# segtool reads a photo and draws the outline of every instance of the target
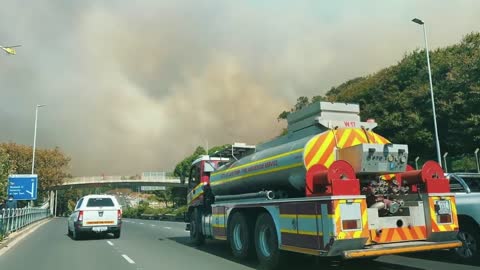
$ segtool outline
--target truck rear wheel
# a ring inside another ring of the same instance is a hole
[[[199,246],[203,244],[205,240],[203,233],[202,235],[201,224],[202,214],[198,207],[191,212],[190,223],[190,240],[193,245]]]
[[[274,223],[271,217],[268,213],[263,213],[258,216],[255,227],[255,247],[257,256],[260,263],[260,269],[275,269],[279,267],[281,263],[281,251],[279,248],[279,243],[277,235],[277,231]]]
[[[245,258],[249,257],[252,253],[253,247],[253,232],[251,227],[248,222],[247,218],[244,214],[240,212],[235,212],[228,224],[228,237],[233,255],[238,258]]]

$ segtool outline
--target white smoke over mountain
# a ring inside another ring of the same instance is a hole
[[[298,96],[324,94],[330,87],[357,76],[368,74],[401,59],[404,53],[423,46],[421,29],[410,22],[411,17],[419,16],[429,23],[431,46],[436,47],[456,42],[465,34],[479,29],[480,17],[475,15],[480,3],[472,1],[457,1],[450,3],[434,1],[402,1],[391,3],[372,1],[359,3],[311,1],[131,1],[50,1],[46,2],[0,1],[0,45],[22,44],[15,57],[0,56],[0,140],[31,144],[33,131],[34,104],[48,104],[40,112],[38,143],[40,147],[60,146],[72,159],[72,172],[77,175],[106,174],[129,174],[150,170],[172,170],[175,163],[193,151],[197,145],[216,145],[240,141],[254,144],[276,136],[284,125],[275,121],[278,114],[292,105]]]

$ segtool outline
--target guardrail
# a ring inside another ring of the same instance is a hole
[[[172,221],[184,221],[185,219],[185,215],[184,213],[181,213],[177,214],[141,214],[140,216],[131,218],[134,219],[142,219],[153,220]]]
[[[0,239],[12,232],[16,231],[33,223],[37,221],[51,216],[50,209],[32,208],[17,208],[15,209],[4,209],[0,210]]]
[[[112,180],[117,181],[121,180],[128,181],[151,182],[180,182],[180,178],[176,177],[143,177],[131,176],[133,177],[127,176],[85,176],[87,177],[83,177],[65,178],[64,181],[65,183],[74,182],[98,182]]]
[[[59,187],[64,186],[84,185],[93,184],[112,184],[121,183],[138,184],[147,185],[151,184],[155,185],[162,184],[186,184],[182,183],[181,179],[177,178],[169,178],[155,179],[151,178],[147,179],[127,179],[107,177],[104,178],[100,177],[77,177],[79,178],[64,179],[63,183],[57,186]]]

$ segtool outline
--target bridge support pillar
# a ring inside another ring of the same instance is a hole
[[[57,199],[58,195],[58,190],[55,190],[55,202],[54,217],[58,216],[57,215],[57,207],[58,209],[57,201],[58,203]]]
[[[55,203],[55,191],[51,190],[50,189],[50,194],[48,194],[48,198],[50,199],[49,205],[50,203],[50,214],[53,215],[53,209],[55,209],[53,204]]]
[[[51,190],[49,196],[48,196],[50,199],[50,214],[53,215],[56,213],[57,204],[56,195],[55,197],[56,191],[57,190]]]

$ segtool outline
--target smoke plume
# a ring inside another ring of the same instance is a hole
[[[34,1],[0,1],[0,46],[22,44],[15,56],[0,55],[0,140],[28,144],[33,141],[34,104],[47,104],[39,112],[38,143],[40,147],[60,146],[72,159],[72,173],[76,175],[115,174],[133,174],[145,171],[172,171],[174,165],[200,145],[217,145],[235,142],[259,143],[278,135],[284,124],[276,121],[277,114],[293,105],[297,97],[323,94],[331,87],[353,77],[364,75],[395,63],[407,52],[423,46],[422,30],[409,21],[417,15],[428,23],[430,43],[433,48],[455,43],[465,34],[478,29],[480,18],[477,13],[480,3],[473,1],[440,2],[436,1],[367,2],[287,1],[66,1],[55,0],[46,2]]]

